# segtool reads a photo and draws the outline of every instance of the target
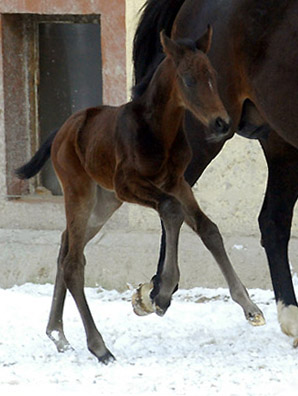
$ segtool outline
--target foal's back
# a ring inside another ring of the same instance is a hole
[[[115,190],[114,178],[117,165],[125,166],[129,165],[144,172],[144,177],[154,176],[164,160],[164,147],[152,131],[151,120],[146,120],[142,103],[137,100],[118,107],[108,106],[99,106],[82,110],[72,115],[63,125],[57,135],[53,144],[52,159],[55,168],[59,176],[63,170],[70,172],[72,167],[78,173],[84,173],[99,185],[109,190]]]
[[[64,124],[58,133],[53,143],[52,156],[52,160],[55,168],[58,174],[70,172],[75,174],[75,172],[85,173],[91,179],[95,180],[98,184],[107,189],[113,190],[113,177],[116,165],[115,150],[115,142],[116,128],[118,115],[123,107],[99,106],[80,111],[72,115]],[[71,172],[70,168],[74,168],[73,172]]]

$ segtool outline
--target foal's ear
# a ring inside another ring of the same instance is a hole
[[[212,25],[208,25],[207,30],[196,42],[196,48],[207,54],[209,52],[211,45],[213,30],[211,26]]]
[[[164,30],[163,29],[160,33],[160,39],[163,49],[163,50],[167,56],[169,56],[178,64],[179,60],[183,54],[183,49],[173,40],[167,36]]]

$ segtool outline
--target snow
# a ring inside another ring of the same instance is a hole
[[[235,244],[234,244],[232,248],[237,250],[241,250],[245,248],[244,247],[243,245]]]
[[[0,311],[1,322],[0,333],[0,395],[42,395],[135,396],[158,395],[164,396],[195,395],[255,396],[296,395],[298,387],[297,365],[298,353],[292,346],[292,340],[281,333],[277,320],[276,309],[272,291],[255,289],[250,291],[250,295],[263,311],[267,322],[266,326],[254,328],[246,322],[241,308],[230,299],[228,290],[199,288],[178,291],[175,295],[171,306],[163,319],[153,314],[146,317],[138,317],[133,313],[130,301],[132,292],[121,293],[94,288],[86,288],[86,294],[95,320],[107,346],[118,360],[107,366],[100,364],[87,350],[82,324],[72,298],[68,296],[65,307],[64,322],[65,332],[74,349],[63,354],[58,353],[53,344],[45,335],[45,331],[51,300],[53,285],[39,285],[28,284],[10,289],[0,289],[1,306]]]

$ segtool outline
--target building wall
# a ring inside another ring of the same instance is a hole
[[[34,192],[33,184],[20,181],[13,175],[13,169],[19,166],[30,158],[35,137],[31,136],[30,131],[32,121],[29,114],[33,105],[30,98],[31,93],[28,87],[30,76],[29,68],[34,67],[25,55],[27,47],[31,45],[31,38],[26,37],[26,25],[22,22],[25,14],[40,15],[100,15],[101,22],[103,97],[104,102],[114,105],[120,104],[126,101],[126,47],[125,0],[96,0],[92,1],[78,0],[74,2],[37,0],[28,1],[18,0],[3,0],[0,4],[0,77],[0,192],[0,208],[1,214],[0,227],[16,228],[57,229],[64,228],[63,199],[35,194],[30,197],[25,196],[15,197],[28,190]]]

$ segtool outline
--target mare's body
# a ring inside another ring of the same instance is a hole
[[[298,346],[298,310],[288,260],[288,247],[294,206],[298,196],[298,18],[298,0],[149,0],[146,4],[135,38],[134,55],[136,86],[135,90],[136,96],[146,85],[152,72],[162,57],[157,38],[160,29],[164,29],[175,38],[194,38],[202,32],[206,23],[211,23],[214,29],[213,43],[209,55],[211,62],[217,73],[219,91],[224,104],[232,119],[233,130],[246,137],[258,139],[263,149],[268,166],[268,180],[265,198],[259,218],[262,240],[267,256],[282,330],[287,334],[296,338],[293,345]],[[217,139],[198,121],[189,113],[186,117],[185,130],[194,155],[186,171],[185,178],[192,185],[196,182],[206,167],[222,148],[225,139]],[[163,266],[164,244],[163,240],[157,277]]]

